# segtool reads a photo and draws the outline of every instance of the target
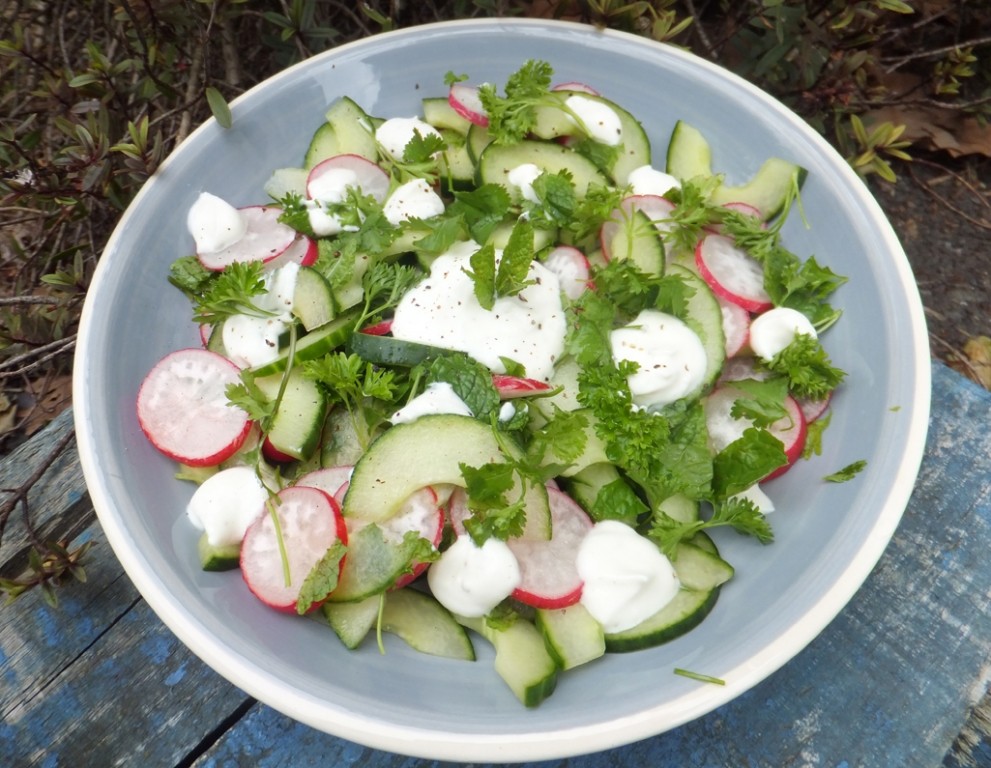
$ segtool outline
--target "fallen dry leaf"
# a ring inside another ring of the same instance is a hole
[[[14,430],[16,426],[16,407],[7,396],[4,392],[0,392],[0,438]]]
[[[71,402],[72,376],[67,374],[44,378],[29,383],[28,391],[32,397],[33,403],[26,408],[22,408],[21,416],[24,420],[21,426],[26,436],[31,436],[58,416]]]
[[[973,380],[987,389],[991,390],[991,337],[985,336],[978,336],[967,341],[963,348],[963,356],[956,360],[951,360],[951,366],[969,378]]]

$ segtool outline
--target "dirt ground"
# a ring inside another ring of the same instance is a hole
[[[898,183],[872,182],[871,188],[899,236],[914,271],[926,313],[933,356],[954,366],[973,377],[975,363],[965,351],[969,341],[981,336],[991,336],[991,158],[950,164],[943,158],[937,163],[921,158],[909,166],[898,166]]]

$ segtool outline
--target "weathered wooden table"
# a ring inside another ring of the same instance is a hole
[[[991,403],[991,395],[938,363],[933,369],[933,406],[927,451],[911,502],[893,541],[870,578],[839,617],[802,653],[761,685],[705,717],[666,734],[617,750],[541,765],[577,768],[693,766],[991,766]],[[35,591],[0,610],[0,766],[368,766],[372,768],[426,766],[435,763],[367,749],[302,726],[254,700],[218,676],[178,642],[141,599],[107,545],[87,497],[72,441],[28,498],[42,537],[93,541],[87,564],[88,581],[59,591],[60,608],[50,609]],[[72,427],[69,412],[0,464],[0,493],[22,484]],[[28,542],[12,518],[0,554],[0,572],[24,559]]]

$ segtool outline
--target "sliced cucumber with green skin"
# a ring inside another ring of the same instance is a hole
[[[605,637],[601,624],[593,618],[581,603],[559,609],[537,609],[535,613],[535,624],[542,634],[546,645],[551,655],[562,670],[567,670],[589,662],[604,655],[605,651]]]
[[[697,626],[710,613],[718,598],[718,589],[707,591],[696,591],[682,588],[669,603],[652,616],[631,629],[605,635],[606,649],[610,652],[628,652],[653,647],[670,641],[684,634]]]
[[[349,533],[346,557],[337,586],[327,599],[331,602],[356,602],[381,594],[395,584],[397,580],[409,567],[407,554],[402,548],[387,540],[378,525],[370,524]]]
[[[525,707],[535,707],[552,694],[556,686],[559,667],[547,649],[542,635],[530,621],[521,617],[517,618],[511,625],[496,629],[489,625],[484,618],[470,618],[455,616],[458,622],[479,634],[493,645],[495,652],[494,668]]]
[[[618,503],[621,499],[623,509],[640,510],[637,514],[631,514],[630,519],[623,520],[633,527],[640,512],[645,512],[647,507],[613,464],[606,462],[589,465],[570,477],[565,484],[566,491],[581,505],[593,520],[605,519],[598,512],[598,495],[608,488],[609,498]]]
[[[353,332],[357,318],[357,312],[348,312],[337,317],[328,323],[302,337],[296,344],[294,359],[296,365],[308,360],[316,359],[343,346]],[[264,364],[248,370],[248,375],[258,378],[268,376],[284,371],[289,361],[289,348],[283,350],[277,358]]]
[[[690,543],[683,542],[679,544],[672,562],[683,588],[698,591],[707,591],[716,589],[734,577],[734,568],[717,554]]]
[[[382,630],[398,636],[414,649],[420,652],[436,656],[467,661],[475,661],[474,648],[466,631],[440,603],[430,595],[411,589],[401,589],[387,592],[382,616]]]
[[[240,543],[228,545],[214,545],[210,543],[206,532],[203,532],[199,538],[197,548],[201,566],[204,571],[216,572],[236,569],[239,565],[240,551]]]
[[[522,164],[533,164],[551,174],[566,170],[571,174],[578,197],[583,198],[589,186],[593,184],[604,186],[608,185],[608,179],[591,161],[579,154],[557,143],[525,140],[513,145],[489,144],[478,159],[478,179],[480,183],[492,183],[502,185],[515,200],[519,198],[519,189],[508,181],[509,173]]]
[[[720,183],[712,193],[711,199],[714,204],[742,203],[758,210],[764,220],[769,220],[781,212],[793,191],[800,188],[807,174],[805,169],[795,163],[779,158],[774,157],[767,159],[747,183],[735,186]],[[711,149],[709,143],[698,129],[679,120],[673,129],[667,152],[667,172],[679,179],[686,180],[698,177],[707,178],[713,176]]]
[[[603,224],[601,235],[601,244],[604,252],[612,260],[630,260],[642,272],[648,275],[663,275],[665,270],[665,252],[663,242],[656,227],[647,215],[638,209],[613,213],[615,218]]]
[[[476,166],[483,152],[492,142],[492,137],[486,128],[472,123],[466,135],[468,153]]]
[[[455,131],[465,137],[472,124],[469,120],[458,113],[451,105],[447,97],[428,97],[421,100],[421,108],[424,121],[439,130],[447,129]]]
[[[464,486],[460,463],[478,467],[491,462],[505,462],[506,458],[491,426],[470,417],[450,414],[431,414],[408,423],[393,426],[376,439],[356,464],[342,507],[344,517],[374,522],[385,520],[395,514],[403,502],[415,491],[429,485],[446,484]],[[550,535],[550,515],[546,490],[543,485],[528,485],[525,491],[526,522],[524,535],[536,539],[548,539]],[[508,498],[518,499],[520,489],[518,480],[516,487],[508,492]],[[520,451],[506,438],[504,442],[512,453]]]
[[[333,103],[325,114],[326,122],[317,129],[305,154],[304,165],[305,169],[311,169],[321,161],[333,156],[343,154],[357,154],[373,162],[378,161],[378,150],[373,131],[372,120],[358,104],[348,97],[342,97]]]
[[[713,385],[721,373],[725,362],[725,338],[722,313],[719,303],[708,284],[693,271],[679,264],[669,264],[667,274],[679,276],[693,290],[693,294],[687,301],[683,320],[699,337],[702,342],[707,361],[706,370],[699,391],[706,390]]]
[[[508,243],[509,238],[518,219],[512,218],[502,222],[494,228],[486,243],[498,249],[504,249]],[[556,231],[552,229],[535,228],[533,232],[534,236],[534,251],[538,252],[547,247],[554,244],[556,237]]]
[[[298,460],[306,459],[314,453],[319,445],[327,410],[327,396],[314,380],[305,377],[300,368],[293,368],[288,374],[278,407],[267,435],[268,441],[280,453]],[[276,374],[271,376],[255,378],[254,383],[271,402],[275,400],[282,385],[283,374]]]
[[[206,347],[208,350],[226,357],[226,348],[223,339],[223,321],[221,321],[213,326],[210,332]]]
[[[331,321],[336,314],[336,303],[330,285],[320,272],[310,267],[303,266],[298,269],[293,297],[292,314],[299,319],[305,329],[311,331]]]
[[[474,188],[475,165],[468,151],[466,137],[450,129],[442,129],[441,134],[446,144],[446,148],[441,154],[439,161],[439,173],[442,181],[449,189],[462,190]]]
[[[325,602],[321,609],[324,616],[330,626],[347,649],[356,649],[375,625],[378,619],[382,595],[375,595],[364,600],[353,602],[342,603]]]
[[[429,360],[451,354],[451,351],[433,346],[391,337],[358,332],[352,335],[348,343],[349,350],[366,361],[378,365],[385,365],[401,367],[412,367]]]
[[[658,510],[679,523],[691,523],[696,522],[699,518],[699,502],[690,498],[683,494],[676,494],[661,501],[658,505]]]
[[[264,185],[264,191],[274,200],[278,201],[290,194],[295,194],[305,198],[308,172],[305,168],[288,167],[276,169]]]
[[[321,466],[325,467],[346,466],[354,465],[364,452],[364,448],[357,432],[353,418],[344,407],[338,407],[331,410],[327,417],[323,430],[321,444]]]

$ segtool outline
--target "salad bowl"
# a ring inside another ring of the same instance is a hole
[[[227,130],[211,119],[188,137],[137,195],[106,246],[85,305],[75,364],[74,406],[81,461],[94,506],[113,549],[145,599],[177,637],[216,671],[257,699],[317,729],[376,748],[433,759],[505,762],[556,758],[611,748],[673,729],[731,700],[767,677],[805,647],[841,610],[871,571],[900,521],[922,457],[929,409],[929,357],[921,302],[906,258],[890,226],[865,186],[827,143],[783,105],[731,74],[682,51],[634,37],[575,24],[519,20],[447,22],[393,32],[336,48],[290,68],[249,91],[232,104],[233,125]],[[262,187],[274,168],[297,166],[329,103],[348,95],[375,116],[418,115],[422,97],[445,94],[448,71],[499,84],[530,57],[549,61],[560,80],[585,82],[640,118],[661,168],[670,131],[679,118],[700,128],[713,146],[713,166],[738,183],[770,155],[791,159],[809,171],[802,192],[803,216],[791,215],[782,232],[786,246],[803,258],[812,256],[849,280],[834,297],[844,316],[824,337],[824,345],[848,379],[834,397],[821,452],[766,487],[774,502],[775,543],[765,546],[732,533],[717,536],[720,551],[737,570],[710,616],[695,630],[668,644],[636,653],[613,654],[561,677],[556,693],[536,709],[524,709],[492,671],[490,651],[480,644],[475,664],[423,656],[388,637],[384,655],[372,643],[348,652],[321,621],[274,613],[249,595],[238,573],[208,574],[199,569],[194,532],[183,513],[193,487],[174,480],[174,464],[148,444],[135,418],[135,397],[144,375],[166,352],[200,343],[186,299],[166,282],[170,263],[190,250],[185,213],[203,190],[242,206],[266,201]],[[846,484],[825,483],[823,477],[862,459],[867,468]],[[678,667],[721,679],[721,686],[673,674]]]

